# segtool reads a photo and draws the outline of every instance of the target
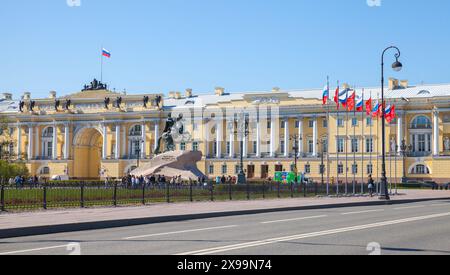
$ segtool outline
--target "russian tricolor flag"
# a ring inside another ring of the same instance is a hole
[[[111,53],[107,50],[103,48],[102,51],[102,55],[108,58],[111,58]]]
[[[377,102],[373,108],[372,112],[372,116],[375,117],[376,117],[380,116],[381,112],[381,106],[379,102],[377,100]]]
[[[362,96],[360,97],[358,97],[356,105],[356,109],[358,112],[362,112],[364,108],[364,101]]]
[[[328,103],[329,95],[329,91],[328,86],[325,86],[324,90],[323,91],[323,105],[326,105]]]
[[[350,90],[350,89],[346,88],[348,89],[343,90],[339,95],[339,101],[342,105],[343,107],[347,107],[348,95],[348,94]]]

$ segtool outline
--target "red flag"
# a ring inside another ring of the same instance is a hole
[[[393,105],[388,113],[385,114],[386,121],[389,123],[391,123],[396,117],[396,109],[395,105]]]
[[[339,92],[340,90],[338,86],[335,92],[334,101],[337,105],[337,109],[339,109],[340,104],[339,103]]]
[[[348,111],[350,111],[354,110],[355,106],[356,92],[354,91],[352,95],[348,98],[346,106]]]
[[[369,117],[372,113],[372,107],[373,109],[372,102],[372,98],[370,98],[366,103],[366,113]]]

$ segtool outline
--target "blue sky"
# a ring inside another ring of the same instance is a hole
[[[399,74],[388,71],[388,75],[408,80],[413,83],[450,83],[450,21],[447,17],[450,6],[449,0],[381,0],[381,7],[369,7],[365,0],[112,0],[81,0],[81,7],[69,7],[65,0],[3,0],[0,9],[0,92],[9,91],[18,96],[25,91],[32,91],[33,97],[46,96],[51,89],[66,94],[79,90],[82,86],[100,75],[100,49],[102,45],[112,52],[112,58],[105,61],[104,80],[119,91],[126,89],[129,93],[183,91],[187,88],[193,88],[195,92],[209,92],[216,86],[221,86],[232,92],[262,90],[268,90],[276,86],[286,89],[323,87],[328,74],[334,84],[337,80],[359,86],[379,85],[381,51],[387,46],[394,44],[401,48],[405,69]],[[388,54],[387,64],[393,62],[393,56]]]

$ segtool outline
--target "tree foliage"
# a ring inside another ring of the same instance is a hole
[[[10,178],[13,178],[17,176],[22,176],[27,177],[29,176],[29,172],[25,164],[23,163],[10,163],[6,161],[2,160],[0,160],[0,178],[7,180]]]

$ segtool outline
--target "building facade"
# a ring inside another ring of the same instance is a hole
[[[261,180],[274,177],[276,171],[294,171],[296,154],[298,171],[304,172],[314,179],[341,183],[360,182],[372,174],[377,180],[381,173],[381,120],[367,115],[363,112],[347,112],[333,103],[322,105],[322,90],[284,91],[275,87],[272,91],[227,94],[223,88],[216,88],[214,93],[197,95],[189,89],[184,93],[172,92],[164,99],[161,94],[128,95],[109,91],[103,87],[91,89],[85,87],[84,91],[61,97],[52,92],[46,99],[33,99],[30,93],[25,93],[20,100],[14,100],[11,94],[5,93],[0,101],[0,113],[8,122],[0,137],[0,141],[10,141],[0,149],[15,156],[13,160],[25,162],[31,174],[46,177],[65,175],[76,179],[121,178],[139,165],[147,163],[154,155],[157,141],[163,130],[166,118],[183,113],[186,134],[177,141],[177,150],[201,151],[204,157],[197,167],[208,176],[235,175],[240,171],[240,155],[243,155],[245,172],[250,180]],[[410,86],[407,82],[390,79],[387,92],[387,104],[395,104],[398,117],[386,125],[387,176],[391,182],[400,182],[404,176],[411,180],[433,180],[437,182],[450,182],[450,85],[428,85]],[[358,95],[377,100],[381,88],[357,89]],[[244,115],[248,119],[248,128],[236,121]]]

